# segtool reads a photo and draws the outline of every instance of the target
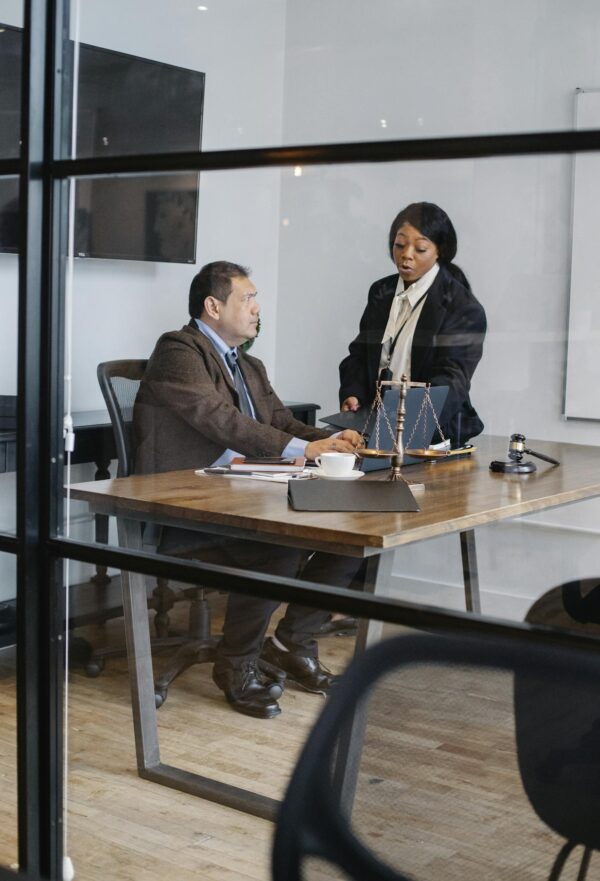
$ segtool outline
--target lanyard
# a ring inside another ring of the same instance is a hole
[[[410,309],[400,328],[398,330],[392,342],[388,353],[387,364],[384,369],[389,370],[394,351],[400,335],[403,330],[410,319],[414,311],[424,299],[429,291],[427,289]]]

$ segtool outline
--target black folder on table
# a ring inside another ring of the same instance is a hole
[[[419,420],[425,394],[425,388],[408,388],[405,405],[405,425],[403,433],[403,442],[406,449],[410,438],[410,447],[422,449],[428,447],[436,429],[435,419],[428,406],[424,409],[423,417]],[[352,429],[364,435],[367,447],[373,448],[376,442],[375,435],[376,414],[375,410],[369,415],[371,407],[364,407],[355,412],[342,412],[326,416],[319,416],[319,420],[339,430]],[[380,414],[379,444],[381,449],[391,449],[395,438],[396,418],[400,392],[398,388],[391,388],[384,392],[383,401],[386,414],[395,436],[391,437],[384,415]],[[448,392],[448,386],[429,387],[432,405],[439,420]],[[364,459],[359,467],[364,471],[378,470],[391,467],[391,458],[383,459]],[[404,465],[416,464],[422,460],[404,454]]]
[[[420,509],[412,494],[408,485],[403,481],[336,481],[320,479],[288,481],[288,499],[292,508],[299,511],[368,512],[416,512]]]

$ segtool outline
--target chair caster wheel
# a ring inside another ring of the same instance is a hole
[[[166,700],[167,695],[166,691],[164,692],[155,692],[155,705],[156,709],[160,708]]]
[[[84,667],[86,675],[91,678],[95,678],[100,675],[104,668],[105,664],[104,659],[97,659],[86,663]]]

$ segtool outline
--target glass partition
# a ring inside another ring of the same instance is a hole
[[[175,10],[165,31],[164,4],[126,2],[117,8],[73,3],[62,57],[63,97],[59,159],[117,159],[109,177],[91,173],[67,180],[61,230],[53,229],[61,275],[51,356],[63,365],[52,403],[67,428],[67,455],[54,462],[67,499],[55,533],[87,544],[98,564],[71,562],[66,571],[69,686],[66,690],[66,849],[79,877],[190,875],[267,875],[272,816],[326,693],[356,651],[394,631],[305,609],[292,621],[267,598],[259,615],[231,585],[256,571],[284,580],[343,586],[420,605],[596,633],[599,457],[595,298],[596,154],[370,163],[193,172],[140,173],[117,163],[121,155],[237,150],[265,147],[597,128],[594,43],[598,15],[582,0],[563,10],[529,2],[511,8],[432,0],[413,9],[387,0],[375,5],[229,0]],[[376,750],[362,768],[362,794],[377,792],[382,851],[389,852],[389,815],[401,788],[418,842],[448,778],[473,790],[483,770],[463,742],[467,717],[474,751],[491,757],[517,818],[526,809],[512,756],[506,780],[504,758],[511,749],[510,683],[493,681],[484,701],[470,699],[479,681],[450,674],[444,685],[428,670],[415,681],[386,683],[366,739]],[[309,466],[304,483],[227,472],[232,455],[299,455],[316,462],[346,418],[371,450],[390,453],[399,412],[376,396],[380,368],[426,386],[407,390],[404,477],[410,508],[338,511],[336,500],[350,487],[388,486],[381,456],[360,456],[345,485]],[[5,176],[1,207],[0,272],[15,298],[6,308],[4,359],[16,363],[16,274],[14,181]],[[218,260],[235,262],[241,316],[230,312],[233,283],[196,300],[198,271]],[[414,764],[413,779],[393,778],[396,717],[413,698],[403,755]],[[118,558],[93,553],[106,547],[144,553],[156,575],[122,580]],[[473,818],[469,802],[435,852],[437,872]],[[319,487],[322,509],[312,515],[294,502],[294,485]],[[179,582],[176,567],[199,560],[209,566],[201,588]],[[10,533],[14,492],[7,454],[0,531]],[[308,672],[327,688],[306,688],[293,658],[316,659],[315,642],[322,666]],[[432,684],[449,699],[433,721],[421,699]],[[22,22],[9,15],[0,32],[18,43]],[[494,813],[489,793],[478,793],[476,813]],[[423,868],[424,848],[409,848],[414,873]],[[14,122],[15,88],[0,110]],[[2,395],[17,395],[8,363]],[[218,340],[243,353],[232,366]],[[169,671],[182,657],[192,664],[173,680]],[[216,804],[203,798],[197,784],[221,793]],[[552,843],[527,821],[544,854]],[[479,850],[468,854],[470,865],[488,865]],[[330,565],[308,575],[326,553]]]
[[[0,553],[1,590],[0,595],[0,766],[0,775],[2,783],[2,799],[0,809],[0,862],[3,866],[15,868],[18,860],[17,793],[17,731],[16,648],[16,559],[12,555]]]
[[[468,0],[428,0],[415,8],[389,0],[367,5],[336,0],[330,3],[258,0],[249,5],[240,0],[187,5],[173,12],[166,35],[161,2],[146,3],[141,27],[138,4],[130,0],[113,7],[121,26],[115,31],[111,9],[73,3],[65,69],[79,91],[75,104],[80,110],[75,151],[81,156],[191,149],[226,150],[269,146],[565,130],[574,128],[577,88],[597,88],[594,34],[598,26],[598,12],[583,0],[550,8],[533,0],[511,2],[501,8],[489,2],[474,4]],[[598,123],[595,109],[590,117],[580,113],[578,125],[590,128]]]
[[[442,607],[465,608],[465,573],[477,569],[482,613],[520,621],[538,597],[559,583],[596,575],[597,503],[592,480],[599,434],[594,388],[570,356],[593,345],[598,320],[576,287],[583,237],[572,246],[573,223],[568,209],[573,191],[572,157],[550,157],[306,167],[299,176],[293,169],[204,173],[202,177],[196,263],[192,266],[76,258],[73,262],[71,302],[72,405],[76,436],[71,483],[83,483],[118,471],[117,452],[97,375],[97,364],[127,359],[141,372],[163,332],[180,331],[189,322],[188,297],[191,282],[204,264],[224,258],[250,268],[250,283],[257,287],[261,327],[248,355],[261,359],[281,400],[319,407],[316,417],[333,417],[319,427],[330,430],[340,407],[340,365],[357,333],[369,296],[393,298],[399,280],[390,256],[390,226],[401,209],[413,202],[435,203],[452,224],[459,242],[454,260],[470,287],[467,313],[457,311],[456,324],[446,304],[425,314],[421,344],[427,353],[410,378],[452,388],[450,395],[461,395],[464,430],[444,412],[445,403],[412,411],[404,446],[418,450],[437,440],[438,426],[456,446],[467,441],[477,449],[443,462],[406,457],[405,479],[425,487],[414,492],[428,526],[411,537],[402,534],[419,517],[389,524],[397,545],[391,577],[398,597]],[[71,536],[119,544],[116,530],[82,491],[72,500]],[[223,441],[207,458],[201,449],[183,459],[174,454],[148,467],[138,458],[137,471],[187,469],[184,492],[202,492],[207,480],[192,471],[215,464],[228,445]],[[234,514],[236,493],[250,497],[267,490],[258,483],[251,490],[226,477],[211,476],[210,491],[220,482],[218,505],[230,498],[232,510],[211,510],[204,523]],[[157,418],[169,447],[181,425],[175,390],[161,401]],[[516,455],[537,467],[529,475],[490,473],[491,461],[512,462]],[[141,421],[130,436],[136,452],[159,442]],[[367,410],[352,423],[359,432],[366,428],[375,385],[359,403]],[[275,520],[290,516],[284,487],[269,490],[280,506]],[[392,443],[383,414],[378,412],[380,450]],[[131,420],[140,372],[132,382],[124,420]],[[206,425],[190,413],[182,418],[206,439]],[[589,407],[585,420],[573,402],[579,395]],[[388,313],[373,325],[382,341]],[[437,280],[455,290],[446,267]],[[158,495],[176,483],[160,477]],[[536,451],[562,462],[560,467],[535,456]],[[524,435],[520,450],[514,447],[513,435]],[[370,471],[376,463],[363,460],[360,470]],[[356,357],[350,357],[352,371],[362,369]],[[439,506],[439,492],[453,509]],[[372,421],[368,444],[376,442]],[[382,470],[366,479],[386,478]],[[588,358],[589,377],[596,368]]]
[[[16,525],[15,497],[16,439],[18,278],[18,217],[19,187],[18,178],[14,176],[0,176],[0,286],[3,292],[2,326],[0,334],[0,532],[14,533]],[[3,86],[0,98],[0,160],[18,158],[20,152],[21,82],[22,67],[21,50],[22,3],[13,3],[0,17],[0,67]]]
[[[17,360],[18,282],[17,255],[9,253],[0,253],[0,275],[4,299],[2,324],[0,328],[0,517],[0,532],[12,534],[16,531],[16,457],[17,435],[16,413],[17,393]],[[0,188],[6,179],[0,177]]]

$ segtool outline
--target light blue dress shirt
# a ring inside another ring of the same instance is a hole
[[[235,348],[230,348],[218,334],[214,330],[196,317],[194,320],[199,330],[212,342],[222,359],[226,369],[233,381],[233,375],[226,359],[226,355],[230,352],[236,352]],[[282,456],[295,457],[304,456],[306,447],[308,442],[299,438],[294,437],[286,446],[282,452]],[[243,455],[233,450],[227,449],[217,460],[212,463],[213,467],[228,464],[233,458]],[[254,406],[252,399],[242,374],[242,378],[251,408],[253,417],[256,418]]]

